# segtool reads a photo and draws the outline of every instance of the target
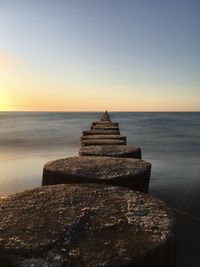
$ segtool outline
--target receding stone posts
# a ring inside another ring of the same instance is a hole
[[[42,187],[16,194],[0,200],[0,267],[103,267],[176,267],[175,249],[174,218],[169,208],[161,201],[147,194],[150,178],[151,164],[141,159],[141,148],[126,144],[126,137],[120,135],[118,123],[113,123],[106,111],[101,118],[100,122],[93,123],[92,130],[83,132],[81,140],[80,156],[56,160],[46,163],[43,169]]]

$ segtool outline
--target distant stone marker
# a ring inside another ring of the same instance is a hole
[[[104,112],[106,113],[103,113],[101,117],[101,121],[110,121],[110,118],[107,111]]]
[[[174,250],[175,246],[173,229],[174,225],[174,219],[168,207],[161,201],[148,195],[143,194],[119,187],[103,185],[59,185],[57,186],[49,186],[38,188],[13,195],[0,201],[0,248],[1,266],[40,267],[44,266],[55,267],[59,267],[63,266],[70,267],[99,267],[105,266],[114,267],[118,266],[123,267],[131,266],[138,267],[144,266],[165,267],[175,267],[175,255]]]
[[[42,185],[49,185],[65,183],[104,183],[112,185],[117,185],[127,187],[131,189],[136,190],[147,193],[148,191],[149,182],[151,169],[151,164],[148,162],[143,160],[130,158],[104,157],[71,157],[63,159],[54,160],[46,163],[43,169],[43,176]]]
[[[132,158],[136,158],[140,159],[142,158],[141,153],[141,149],[138,147],[137,147],[130,145],[110,146],[104,145],[106,146],[95,146],[81,147],[79,153],[80,156],[102,156],[119,157]]]

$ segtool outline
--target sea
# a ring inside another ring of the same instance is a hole
[[[148,161],[152,164],[152,169],[150,183],[150,193],[158,197],[167,203],[172,209],[176,217],[177,225],[177,267],[199,267],[200,229],[200,112],[109,112],[112,121],[120,123],[119,124],[121,134],[127,136],[127,143],[141,147],[142,151],[142,158]],[[0,196],[4,196],[36,187],[41,186],[42,173],[43,165],[50,160],[72,156],[78,156],[80,145],[80,138],[82,131],[90,128],[92,122],[97,120],[101,117],[101,112],[0,112]]]

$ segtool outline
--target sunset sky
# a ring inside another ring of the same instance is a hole
[[[200,0],[194,0],[0,0],[0,111],[100,111],[106,109],[110,111],[200,111]]]

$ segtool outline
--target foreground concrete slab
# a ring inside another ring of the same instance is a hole
[[[81,144],[83,147],[88,146],[95,146],[100,145],[98,146],[107,145],[126,145],[126,141],[125,140],[111,139],[86,139],[88,140],[83,140],[82,139]]]
[[[151,196],[143,194],[119,187],[108,186],[104,185],[58,185],[42,187],[12,195],[5,199],[0,201],[0,250],[1,266],[18,267],[109,267],[144,267],[148,266],[161,267],[175,267],[174,241],[175,241],[173,229],[174,223],[173,215],[167,206],[161,201]]]
[[[81,147],[79,153],[80,156],[103,156],[116,157],[135,158],[141,159],[142,158],[141,153],[141,149],[132,145],[121,145],[119,146],[97,146]]]
[[[81,157],[72,157],[61,159],[56,160],[46,163],[43,169],[43,176],[42,185],[48,185],[66,183],[103,183],[122,186],[141,191],[147,193],[148,191],[149,182],[151,169],[151,164],[148,162],[143,160],[126,158],[108,157],[87,157],[83,156]]]

